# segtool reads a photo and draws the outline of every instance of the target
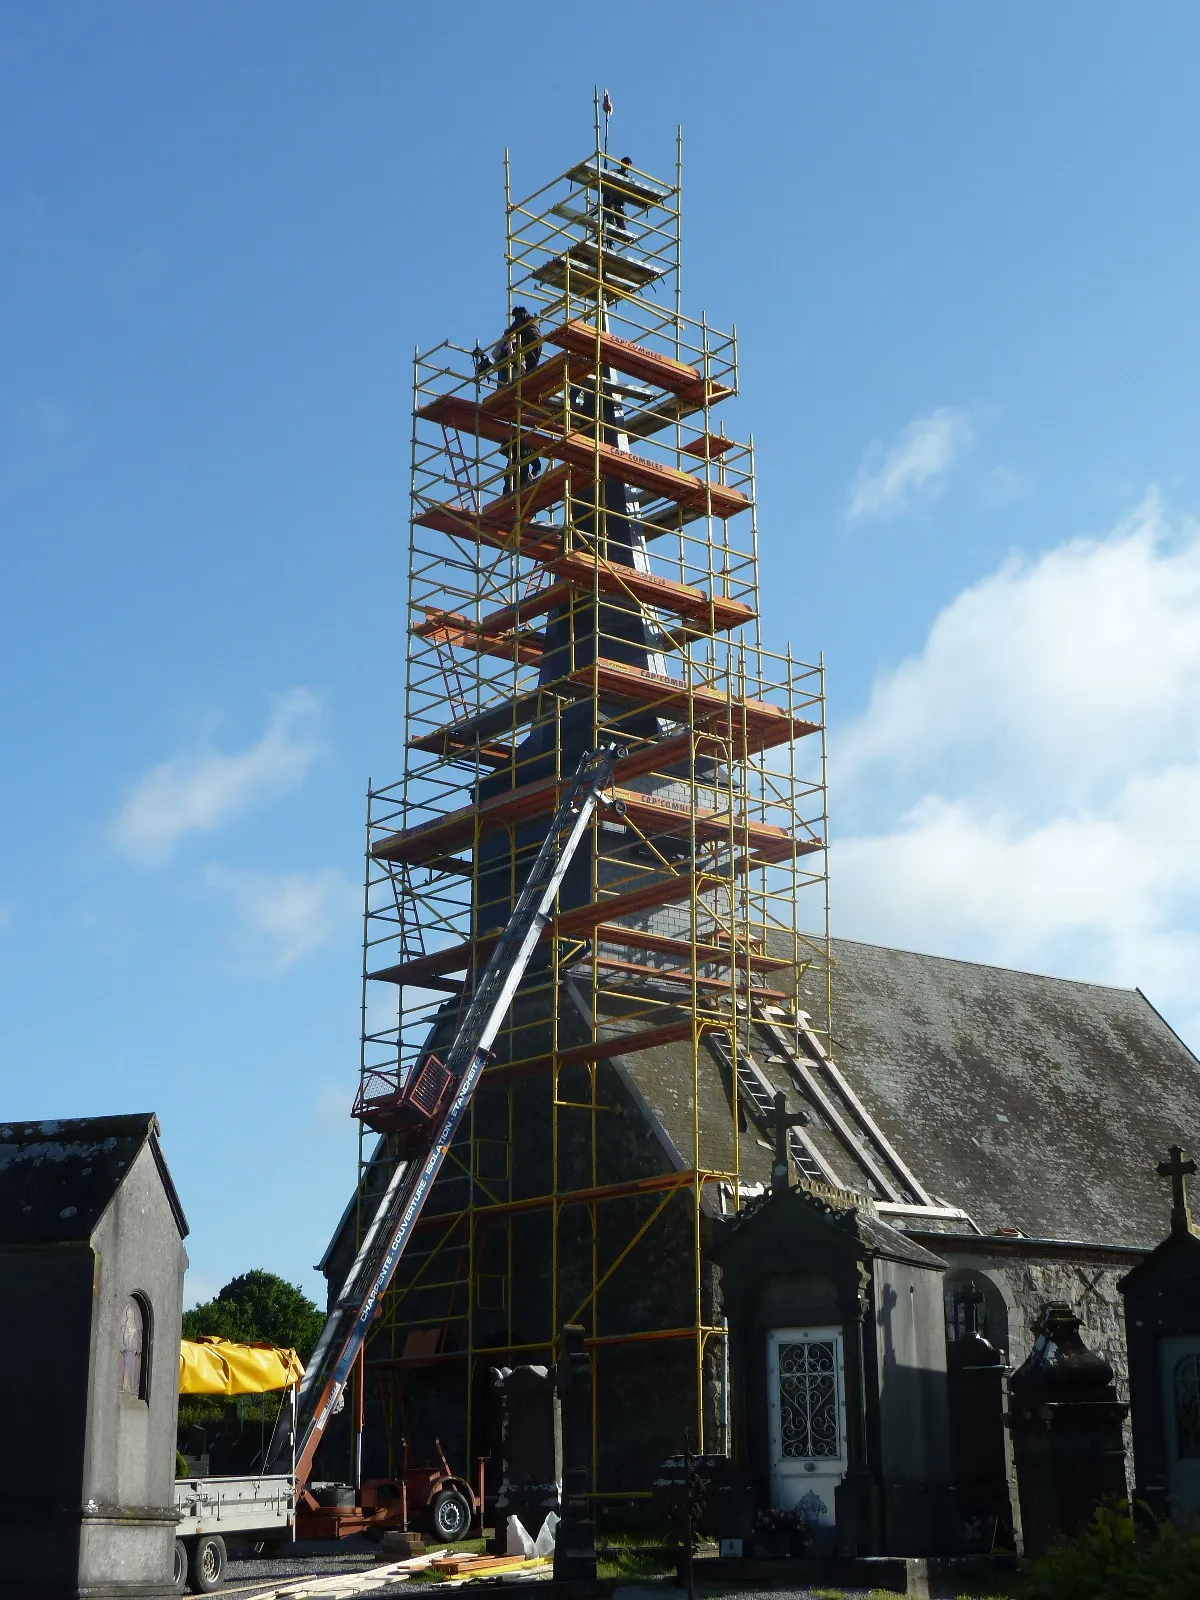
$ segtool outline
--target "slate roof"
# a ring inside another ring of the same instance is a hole
[[[1158,1242],[1170,1227],[1170,1188],[1153,1171],[1171,1144],[1200,1148],[1200,1063],[1140,992],[1043,976],[837,939],[834,945],[833,1056],[874,1117],[927,1187],[948,1203],[963,1207],[986,1234],[1010,1226],[1034,1236],[1148,1247]]]
[[[158,1143],[159,1123],[152,1113],[121,1116],[0,1124],[0,1245],[33,1245],[88,1240],[144,1145],[149,1142],[182,1238],[189,1230]]]
[[[1011,1228],[1030,1238],[1151,1249],[1170,1228],[1170,1191],[1153,1171],[1171,1144],[1200,1151],[1200,1064],[1139,991],[1061,979],[846,940],[834,940],[832,1055],[880,1128],[937,1202],[964,1209],[984,1235]],[[685,1042],[627,1054],[614,1064],[662,1131],[665,1148],[691,1152],[691,1045]],[[702,1164],[727,1171],[733,1158],[728,1083],[713,1053],[701,1054],[698,1082]],[[866,1193],[870,1182],[787,1072],[761,1047],[755,1053],[765,1076],[786,1095],[789,1111],[802,1107],[810,1113],[809,1134],[848,1185]],[[769,1185],[772,1154],[763,1131],[749,1124],[738,1140],[743,1182]],[[823,1014],[823,1004],[812,998],[812,1013]]]

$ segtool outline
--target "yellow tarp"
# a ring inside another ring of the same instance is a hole
[[[179,1393],[230,1396],[284,1389],[299,1383],[305,1369],[295,1350],[263,1344],[240,1344],[215,1336],[208,1336],[196,1341],[181,1340],[179,1376]]]

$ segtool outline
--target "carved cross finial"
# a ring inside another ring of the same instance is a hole
[[[767,1120],[773,1126],[775,1137],[775,1150],[772,1168],[772,1190],[777,1193],[786,1192],[789,1187],[789,1158],[788,1135],[790,1128],[806,1124],[810,1120],[804,1112],[789,1114],[786,1109],[786,1098],[783,1092],[777,1091],[774,1096],[774,1107]]]
[[[1171,1225],[1173,1234],[1190,1232],[1191,1222],[1187,1201],[1186,1177],[1196,1174],[1196,1162],[1190,1159],[1184,1160],[1181,1148],[1175,1144],[1169,1148],[1168,1161],[1159,1163],[1156,1170],[1160,1177],[1170,1178],[1172,1183],[1172,1210]]]

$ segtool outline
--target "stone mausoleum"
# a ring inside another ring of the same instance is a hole
[[[0,1125],[0,1384],[6,1443],[0,1455],[0,1592],[24,1599],[85,1596],[92,1600],[173,1595],[175,1442],[186,1223],[160,1144],[157,1118],[142,1114]]]

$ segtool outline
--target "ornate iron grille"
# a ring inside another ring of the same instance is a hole
[[[1179,1457],[1200,1457],[1200,1355],[1190,1354],[1181,1359],[1176,1366],[1174,1377],[1177,1449]]]
[[[786,1458],[836,1457],[840,1455],[836,1347],[833,1340],[779,1345],[779,1390],[782,1456]]]

